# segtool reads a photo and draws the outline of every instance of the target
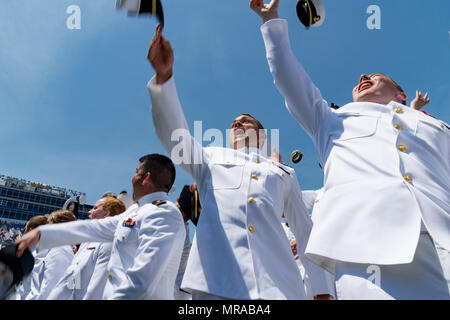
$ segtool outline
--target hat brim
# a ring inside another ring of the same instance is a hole
[[[310,0],[314,5],[316,9],[317,14],[320,16],[320,20],[311,25],[311,27],[317,27],[321,26],[324,22],[326,15],[326,11],[324,6],[322,2],[322,0]]]
[[[297,15],[302,24],[307,28],[312,27],[317,27],[323,24],[325,17],[325,8],[321,0],[299,0],[296,7]]]

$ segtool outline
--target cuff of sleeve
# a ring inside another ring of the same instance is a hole
[[[272,19],[263,24],[260,29],[263,36],[264,42],[265,42],[266,52],[270,52],[277,48],[290,48],[290,45],[288,37],[288,22],[284,19]]]
[[[156,81],[156,75],[155,75],[148,81],[147,86],[148,90],[149,89],[151,93],[158,93],[166,91],[171,89],[175,87],[175,84],[174,77],[172,76],[165,82],[162,84],[157,84]]]

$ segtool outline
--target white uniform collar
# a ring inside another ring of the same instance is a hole
[[[268,157],[266,148],[258,149],[260,148],[252,147],[244,147],[237,150],[247,154],[254,153],[266,158]]]
[[[166,192],[156,192],[145,195],[138,200],[138,206],[140,207],[146,204],[151,203],[158,200],[168,201],[169,200],[168,196]]]
[[[405,108],[403,107],[408,107],[408,106],[395,101],[392,101],[387,104],[395,107],[401,107]]]

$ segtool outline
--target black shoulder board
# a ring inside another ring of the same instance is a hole
[[[157,200],[151,203],[154,205],[159,206],[164,204],[168,202],[161,200]]]

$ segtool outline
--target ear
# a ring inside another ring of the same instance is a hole
[[[396,101],[400,103],[404,103],[402,102],[407,101],[407,95],[403,92],[399,92],[396,96]]]
[[[146,172],[144,176],[143,183],[143,185],[147,186],[148,185],[152,183],[151,180],[151,176],[150,172]]]

